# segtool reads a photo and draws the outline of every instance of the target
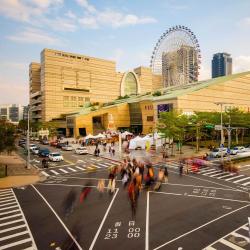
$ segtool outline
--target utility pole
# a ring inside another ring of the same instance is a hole
[[[219,102],[215,102],[216,105],[220,105],[220,111],[221,115],[220,113],[221,119],[220,118],[221,122],[220,126],[221,130],[221,143],[220,148],[224,147],[224,140],[223,125],[223,115],[222,113],[223,105],[228,104],[233,104],[231,103]],[[221,161],[223,164],[223,150],[221,150]]]
[[[27,157],[26,168],[29,169],[30,169],[30,138],[29,134],[30,126],[29,127],[30,123],[30,105],[28,105],[28,115],[27,119],[28,117],[27,126],[27,141],[26,145],[27,149]]]

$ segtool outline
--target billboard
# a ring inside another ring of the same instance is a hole
[[[157,109],[158,117],[159,117],[161,112],[168,112],[173,110],[173,104],[171,103],[167,104],[161,104],[157,105]]]

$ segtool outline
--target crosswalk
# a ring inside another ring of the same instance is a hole
[[[102,169],[109,168],[116,166],[118,164],[115,162],[103,162],[101,163],[97,161],[93,162],[95,163],[91,163],[85,164],[87,163],[80,162],[76,165],[71,165],[73,164],[67,165],[66,165],[54,168],[49,168],[40,172],[47,177],[63,175],[72,174],[76,173],[93,171],[98,169]]]
[[[0,189],[0,250],[8,249],[19,250],[23,249],[32,250],[36,250],[37,248],[30,230],[24,215],[16,197],[12,189]]]
[[[232,232],[221,238],[205,248],[202,250],[219,250],[228,249],[241,250],[245,250],[250,249],[250,240],[249,235],[250,233],[248,224],[246,224],[238,228]]]
[[[243,187],[250,187],[250,176],[245,175],[240,173],[240,174],[235,173],[231,173],[223,171],[215,167],[210,166],[208,167],[204,167],[200,168],[198,174],[200,174],[208,177],[226,181],[229,182],[231,182],[237,185],[239,185]],[[177,162],[171,161],[173,162],[168,162],[167,165],[170,168],[178,169],[179,167],[179,163]],[[159,167],[163,166],[161,165],[163,164],[157,164],[154,166]]]

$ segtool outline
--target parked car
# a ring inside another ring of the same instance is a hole
[[[221,157],[221,153],[223,156],[223,157],[227,155],[227,148],[217,148],[213,149],[213,150],[210,154],[211,157],[216,158]]]
[[[72,151],[73,149],[74,148],[70,145],[65,145],[61,147],[62,149],[63,150],[68,151]]]
[[[43,140],[40,142],[44,145],[49,145],[49,141],[44,139],[45,140]]]
[[[39,149],[40,149],[37,145],[35,148],[34,146],[31,150],[32,153],[36,155],[40,154],[39,153]]]
[[[23,146],[21,145],[26,144],[26,139],[20,139],[18,143],[19,146]]]
[[[243,146],[239,146],[235,147],[229,152],[233,155],[237,155],[239,153],[245,152],[246,150],[247,149]]]
[[[75,149],[75,153],[80,155],[84,154],[88,154],[88,151],[86,147],[78,147]]]
[[[56,147],[58,143],[58,141],[51,141],[50,144],[50,146],[52,146]]]
[[[58,152],[52,152],[54,153],[50,153],[49,156],[49,160],[54,162],[63,161],[63,156]]]
[[[67,145],[64,143],[58,143],[56,146],[56,148],[61,148]]]
[[[38,154],[40,155],[38,156],[44,157],[48,157],[50,153],[50,150],[46,148],[41,148],[43,149],[40,149]]]

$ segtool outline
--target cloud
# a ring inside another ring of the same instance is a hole
[[[26,30],[21,31],[15,35],[9,36],[8,35],[7,39],[14,41],[26,43],[40,44],[45,45],[59,45],[63,43],[57,38],[53,36],[52,36],[45,32],[39,29],[29,28],[24,29]]]
[[[250,56],[239,56],[234,59],[233,60],[233,72],[236,73],[248,71],[250,71]]]
[[[241,19],[238,24],[241,26],[250,27],[250,17],[246,17],[242,19]]]
[[[151,17],[140,17],[134,14],[125,14],[121,12],[110,9],[101,10],[97,10],[93,5],[89,4],[87,0],[76,0],[77,3],[86,10],[85,16],[79,19],[79,23],[85,28],[94,29],[98,28],[102,26],[110,26],[115,28],[127,26],[132,25],[143,24],[156,23],[157,21],[155,18]]]
[[[77,28],[76,24],[75,23],[72,19],[57,17],[54,19],[49,19],[47,18],[41,19],[41,23],[45,24],[46,25],[54,30],[68,32],[74,32]]]
[[[63,0],[28,0],[24,1],[18,0],[1,0],[0,10],[0,14],[8,18],[23,22],[31,22],[33,18],[37,19],[36,18],[42,15],[52,6],[63,3]]]
[[[92,13],[96,12],[96,9],[93,5],[89,4],[87,0],[76,0],[76,1],[80,6],[85,8],[88,12]]]
[[[65,16],[71,19],[76,19],[76,15],[70,10],[69,11],[65,13]]]
[[[201,81],[204,80],[211,79],[211,71],[210,67],[206,66],[208,65],[202,64],[200,67],[199,74],[200,72],[199,79],[197,80]]]

